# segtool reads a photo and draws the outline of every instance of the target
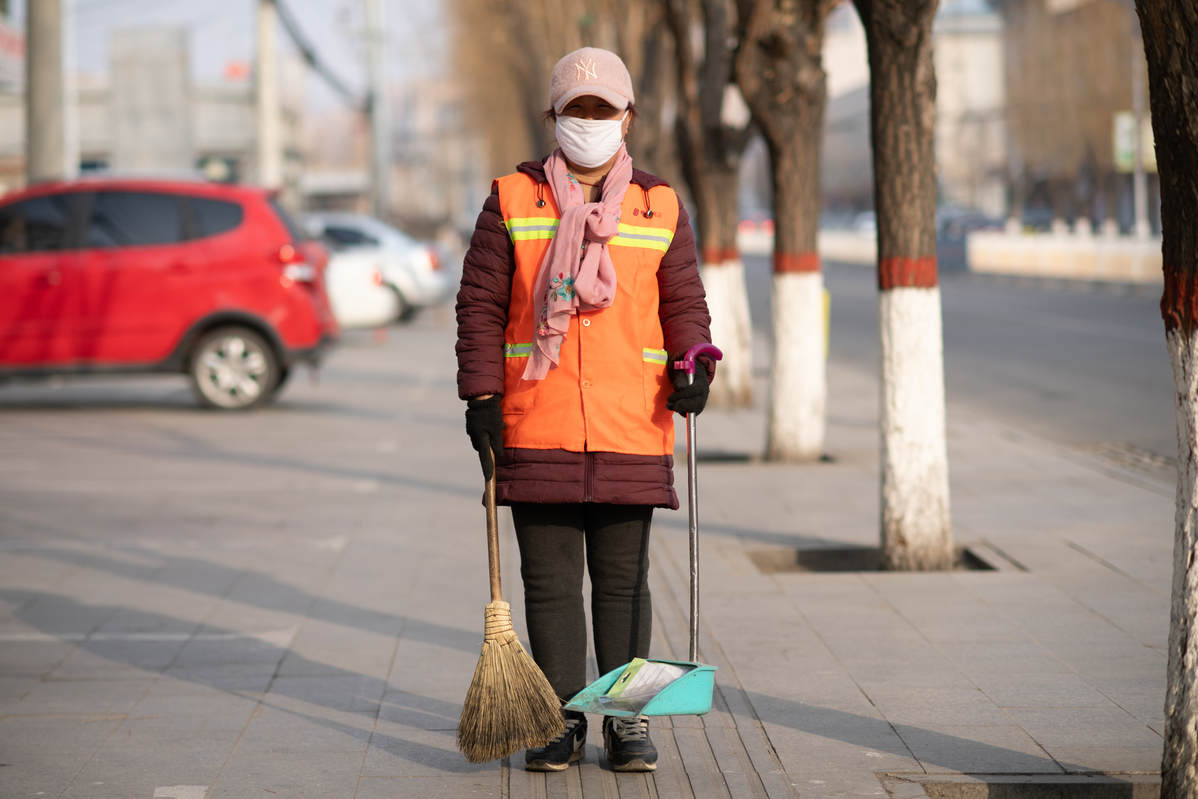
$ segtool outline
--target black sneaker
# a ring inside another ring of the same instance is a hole
[[[525,757],[527,771],[565,771],[571,763],[581,760],[587,735],[587,723],[584,713],[566,710],[563,714],[565,729],[559,736],[545,746],[526,750]]]
[[[648,720],[643,717],[621,718],[623,717],[604,717],[603,731],[605,752],[613,770],[619,772],[643,772],[655,770],[658,753],[648,734]]]

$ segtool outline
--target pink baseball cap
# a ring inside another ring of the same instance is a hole
[[[584,47],[567,54],[558,61],[552,72],[550,83],[550,102],[554,112],[560,114],[570,101],[580,96],[591,95],[602,98],[618,109],[626,108],[635,101],[631,77],[625,65],[618,55],[608,50],[592,47]]]

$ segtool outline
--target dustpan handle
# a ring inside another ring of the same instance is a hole
[[[696,443],[696,420],[694,414],[686,414],[688,470],[688,506],[689,528],[690,578],[689,662],[697,662],[697,647],[699,604],[698,539],[697,504]],[[693,373],[689,376],[693,382]]]
[[[688,484],[689,547],[690,555],[690,604],[689,661],[697,663],[697,648],[699,605],[698,538],[697,489],[697,459],[696,420],[694,414],[686,414],[687,436]],[[722,351],[713,344],[704,342],[692,346],[681,360],[673,362],[674,368],[687,374],[689,384],[693,384],[697,357],[703,355],[717,361],[722,359]]]
[[[501,582],[501,573],[499,555],[498,524],[496,501],[496,478],[493,470],[491,476],[486,480],[484,492],[484,502],[486,510],[487,536],[491,602],[502,601]]]

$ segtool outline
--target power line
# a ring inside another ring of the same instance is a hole
[[[324,62],[305,37],[283,0],[269,0],[276,5],[279,19],[294,44],[307,64],[352,108],[364,109],[368,108],[368,101],[362,99],[341,80]]]

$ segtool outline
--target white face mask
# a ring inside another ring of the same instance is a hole
[[[609,120],[586,119],[559,115],[556,121],[556,139],[567,159],[581,167],[594,168],[606,163],[619,149],[623,141],[622,125],[624,118]]]

